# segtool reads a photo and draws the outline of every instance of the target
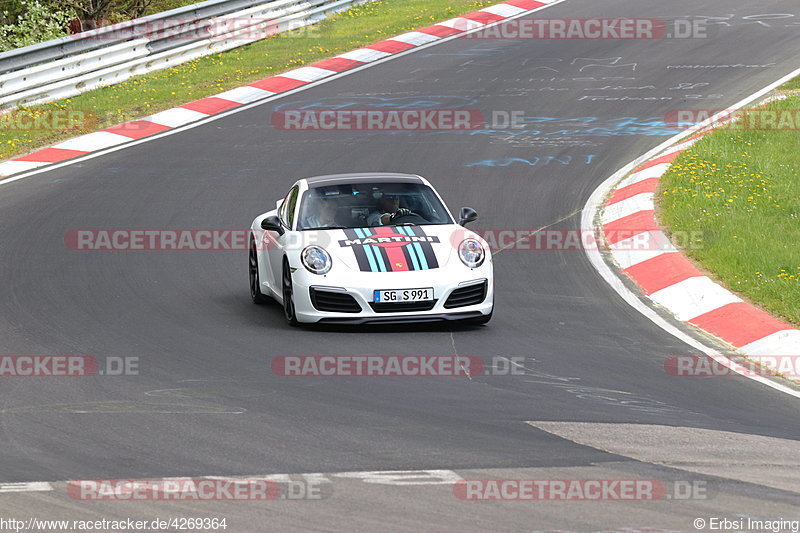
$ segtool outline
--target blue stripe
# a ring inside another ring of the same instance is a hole
[[[372,272],[378,272],[379,270],[376,264],[371,247],[372,246],[364,246],[366,253],[367,258]],[[358,228],[353,228],[357,236],[362,239],[366,238],[365,233],[362,229]]]
[[[429,267],[420,243],[416,242],[413,245],[413,246],[420,260],[422,266],[422,270],[426,270],[430,268]]]
[[[368,255],[374,256],[374,261],[378,268],[373,268],[372,272],[388,272],[383,259],[378,249],[372,245],[365,245]],[[372,231],[365,228],[362,231],[366,239],[367,238],[375,237],[372,233],[368,234],[367,231]]]
[[[420,263],[417,257],[416,252],[412,246],[406,246],[405,248],[408,250],[414,269],[418,271],[421,270]],[[397,230],[401,233],[407,235],[411,235],[410,231],[403,227],[398,225]]]
[[[420,262],[422,270],[426,270],[430,268],[429,267],[423,251],[419,242],[415,242],[411,245],[416,252]],[[411,227],[408,227],[408,231],[411,235],[416,236],[412,231]]]

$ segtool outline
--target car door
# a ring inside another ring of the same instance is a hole
[[[271,274],[270,284],[280,295],[282,292],[282,284],[281,286],[283,259],[287,243],[292,241],[294,231],[290,230],[293,226],[299,192],[299,185],[295,185],[288,193],[278,212],[278,216],[285,231],[282,236],[275,232],[270,232],[270,237],[273,241],[273,246],[270,247],[269,259]]]

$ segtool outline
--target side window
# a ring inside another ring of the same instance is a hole
[[[299,189],[299,185],[292,188],[282,206],[281,217],[286,226],[291,229],[293,226]]]
[[[286,219],[286,210],[288,198],[291,193],[291,191],[290,191],[283,200],[278,211],[278,215],[281,221],[285,223]]]

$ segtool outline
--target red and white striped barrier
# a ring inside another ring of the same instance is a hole
[[[8,176],[31,170],[45,165],[70,159],[143,138],[191,123],[221,112],[291,90],[353,68],[447,37],[475,29],[555,3],[560,0],[509,0],[503,3],[489,6],[477,11],[424,28],[393,37],[350,52],[230,90],[145,117],[100,131],[80,136],[5,162],[0,163],[0,177]]]
[[[635,238],[639,244],[645,240],[661,243],[668,242],[655,217],[654,197],[659,181],[679,155],[712,130],[707,130],[668,149],[653,159],[641,165],[616,185],[605,204],[601,217],[601,222],[607,245],[621,272],[634,281],[649,299],[670,311],[678,320],[692,325],[723,340],[745,355],[752,356],[800,355],[800,331],[751,305],[715,282],[692,264],[678,249],[670,246],[636,246],[631,243]],[[618,240],[618,234],[630,238]]]

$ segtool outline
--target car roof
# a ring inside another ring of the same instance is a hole
[[[370,172],[366,173],[352,173],[325,175],[306,178],[305,180],[309,188],[313,188],[332,185],[364,182],[379,183],[383,182],[388,183],[413,183],[426,184],[425,180],[420,176],[411,174],[380,172]]]

